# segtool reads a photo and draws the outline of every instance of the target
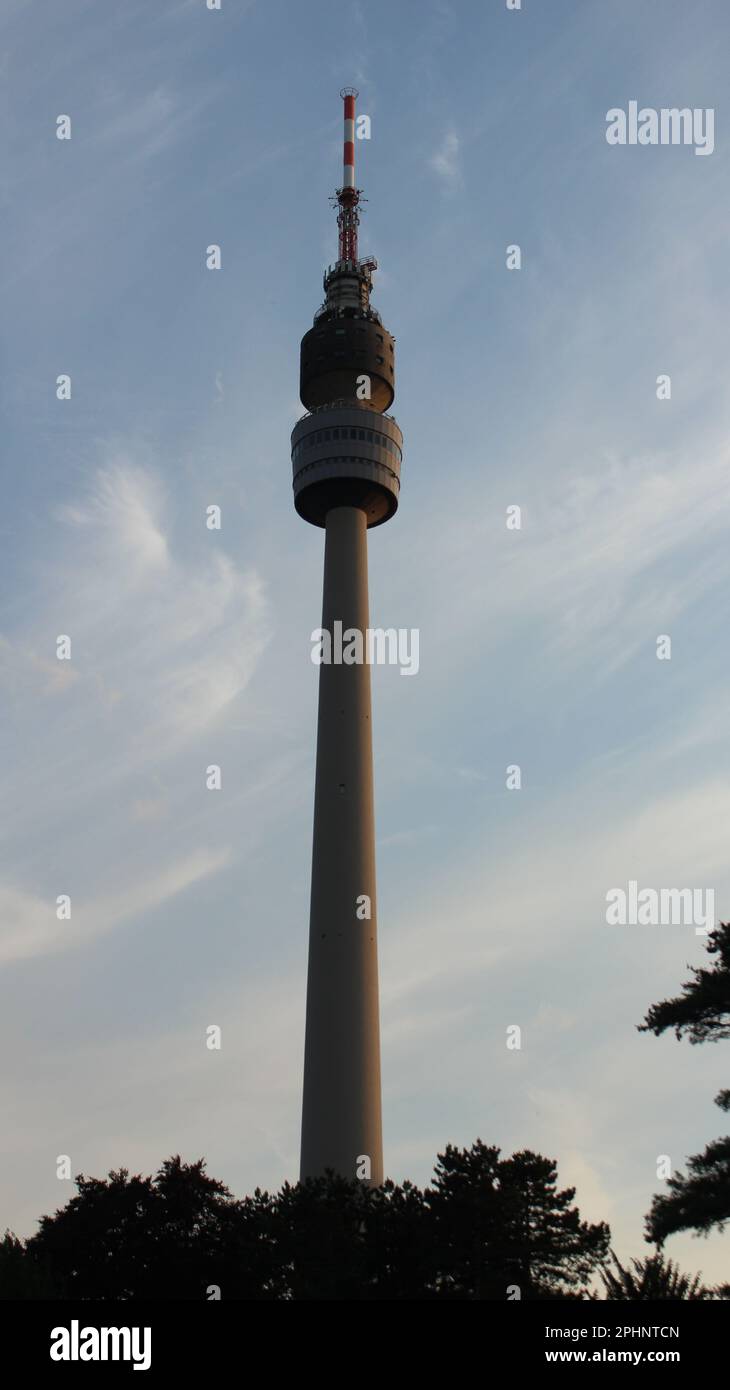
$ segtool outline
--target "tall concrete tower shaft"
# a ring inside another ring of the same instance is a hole
[[[302,1175],[317,1174],[327,1167],[353,1178],[366,1157],[372,1181],[382,1182],[381,1103],[370,672],[368,664],[331,664],[320,669],[302,1133]],[[343,631],[368,628],[367,528],[365,511],[353,506],[340,506],[327,512],[322,629],[331,634],[339,621]],[[365,894],[370,903],[370,920],[356,917],[356,904]]]
[[[326,530],[322,624],[324,660],[320,672],[302,1122],[301,1177],[319,1176],[327,1170],[380,1185],[383,1179],[370,670],[367,660],[347,662],[348,633],[360,633],[367,657],[368,605],[367,530],[391,518],[398,506],[402,441],[400,429],[387,411],[394,397],[394,341],[369,303],[375,261],[357,259],[358,191],[354,174],[355,91],[343,90],[345,127],[343,185],[337,192],[339,259],[324,275],[325,301],[301,343],[300,396],[308,412],[291,433],[295,508],[304,519]]]

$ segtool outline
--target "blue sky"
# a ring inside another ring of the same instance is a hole
[[[341,175],[341,85],[357,85],[373,138],[357,143],[358,181],[366,195],[360,247],[380,260],[373,302],[397,340],[395,413],[406,439],[397,518],[370,535],[372,623],[420,629],[420,673],[407,681],[391,666],[373,671],[386,1171],[425,1183],[439,1147],[482,1139],[555,1157],[586,1218],[610,1221],[619,1254],[638,1255],[660,1153],[679,1166],[725,1128],[711,1097],[728,1081],[723,1051],[636,1033],[649,1003],[673,993],[705,950],[690,926],[608,928],[604,894],[634,877],[643,885],[714,887],[718,917],[729,916],[728,600],[728,187],[723,102],[730,20],[723,0],[551,0],[510,13],[499,0],[307,3],[175,0],[107,6],[84,0],[6,0],[0,30],[7,95],[3,183],[4,481],[0,647],[5,805],[0,839],[3,1223],[24,1234],[72,1193],[54,1174],[57,1154],[70,1154],[73,1172],[150,1171],[169,1153],[200,1157],[239,1194],[297,1175],[317,677],[308,654],[321,603],[322,533],[299,520],[291,502],[290,430],[298,415],[298,345],[321,301],[321,272],[336,256],[336,225],[328,200]],[[642,105],[715,108],[715,153],[699,159],[690,147],[609,147],[605,112],[635,99]],[[728,1237],[672,1239],[668,1249],[685,1267],[727,1279]],[[205,270],[205,247],[221,244],[222,271]],[[505,767],[522,766],[522,791],[505,790]],[[58,374],[72,375],[72,401],[55,400]],[[222,765],[222,791],[205,790],[208,764]],[[506,271],[505,247],[520,244],[524,268]],[[55,660],[59,633],[72,636],[72,662]],[[523,507],[522,531],[506,530],[505,508]],[[58,114],[72,116],[72,140],[54,138]],[[55,899],[71,894],[72,920],[57,922]],[[656,400],[658,374],[671,374],[672,401]],[[205,529],[208,505],[222,506],[222,531]],[[660,633],[672,635],[672,661],[656,661]],[[222,1051],[206,1050],[208,1024],[222,1027]],[[523,1028],[521,1052],[504,1045],[511,1024]]]

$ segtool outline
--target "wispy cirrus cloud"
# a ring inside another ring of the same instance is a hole
[[[175,534],[175,506],[156,472],[119,450],[106,458],[81,494],[59,507],[53,544],[43,560],[44,576],[32,625],[1,640],[0,675],[5,693],[6,726],[13,736],[13,755],[6,761],[5,788],[14,815],[5,821],[5,911],[0,953],[6,960],[58,949],[145,911],[219,869],[228,861],[227,841],[202,846],[199,795],[205,795],[204,772],[218,741],[212,732],[223,713],[243,699],[270,638],[270,615],[263,580],[254,568],[242,572],[220,546],[220,537],[204,528],[198,545]],[[55,921],[55,897],[75,884],[72,922]],[[56,848],[39,863],[30,847],[41,826]],[[70,638],[71,660],[56,659],[56,642],[59,635]],[[167,811],[174,797],[175,833],[171,843]],[[90,860],[87,849],[91,833],[100,841]]]
[[[230,847],[214,849],[201,848],[159,869],[149,879],[131,884],[108,882],[102,895],[88,901],[75,897],[71,905],[71,918],[58,917],[56,899],[49,900],[11,885],[0,883],[0,965],[42,954],[52,954],[85,944],[122,923],[149,911],[176,897],[194,884],[221,870],[230,861]]]
[[[170,516],[170,499],[158,476],[123,455],[116,455],[99,469],[86,498],[63,505],[58,512],[69,533],[54,580],[52,609],[61,632],[73,633],[73,649],[88,697],[93,701],[99,680],[117,691],[120,720],[135,707],[140,675],[144,681],[144,708],[138,706],[127,731],[138,752],[153,739],[159,753],[195,736],[244,690],[271,636],[264,582],[253,568],[242,573],[220,545],[215,533],[206,532],[207,552],[198,546],[195,558],[179,555],[164,528],[164,515]]]
[[[460,152],[460,140],[455,130],[450,129],[444,135],[438,147],[432,156],[429,162],[431,168],[441,181],[444,191],[454,191],[461,181],[462,176]]]

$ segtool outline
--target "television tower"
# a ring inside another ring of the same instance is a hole
[[[299,420],[291,435],[294,502],[300,517],[325,530],[325,549],[322,628],[333,640],[332,663],[320,665],[301,1149],[301,1179],[322,1175],[328,1168],[349,1179],[362,1178],[377,1186],[383,1179],[370,670],[366,660],[356,665],[338,662],[336,635],[354,629],[362,633],[366,653],[368,624],[367,529],[386,522],[398,508],[402,434],[394,419],[386,413],[394,398],[394,341],[370,303],[374,258],[358,259],[359,191],[355,183],[354,151],[356,90],[344,91],[344,161],[342,187],[335,194],[339,240],[338,260],[324,274],[325,300],[301,342],[300,398],[308,413]]]

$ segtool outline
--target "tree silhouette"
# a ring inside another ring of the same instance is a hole
[[[63,1298],[201,1298],[206,1284],[218,1284],[239,1276],[238,1249],[241,1233],[240,1207],[222,1183],[207,1176],[203,1159],[187,1166],[176,1156],[165,1161],[155,1177],[130,1176],[125,1169],[110,1172],[107,1181],[79,1176],[76,1180],[78,1191],[65,1207],[41,1219],[39,1232],[26,1243],[30,1260],[50,1269]]]
[[[704,1152],[687,1159],[688,1176],[679,1172],[667,1180],[668,1194],[655,1195],[646,1221],[646,1238],[660,1247],[669,1235],[689,1228],[706,1235],[714,1227],[722,1231],[730,1216],[730,1135],[708,1144]],[[693,979],[683,983],[681,996],[651,1006],[639,1031],[658,1035],[671,1028],[679,1040],[687,1035],[691,1044],[730,1038],[730,923],[723,923],[707,935],[707,952],[714,960],[711,968],[690,967]],[[715,1098],[715,1103],[724,1111],[730,1110],[730,1090],[724,1089]]]
[[[237,1201],[223,1184],[207,1175],[204,1160],[185,1165],[178,1155],[165,1161],[154,1178],[112,1170],[106,1180],[78,1176],[76,1195],[52,1216],[43,1216],[38,1233],[23,1245],[10,1235],[0,1249],[0,1283],[7,1297],[52,1297],[90,1299],[203,1299],[210,1297],[265,1300],[436,1299],[483,1299],[581,1297],[608,1249],[609,1227],[584,1224],[573,1204],[574,1189],[558,1190],[555,1162],[527,1151],[502,1159],[499,1150],[478,1141],[469,1149],[448,1148],[438,1157],[433,1184],[423,1191],[409,1182],[371,1187],[331,1175]]]
[[[365,1234],[368,1246],[368,1268],[371,1278],[371,1296],[380,1299],[432,1299],[437,1297],[436,1276],[436,1251],[433,1231],[424,1192],[408,1181],[398,1186],[388,1179],[381,1188],[374,1191]]]
[[[704,1287],[699,1274],[692,1276],[681,1272],[671,1260],[666,1261],[661,1253],[642,1259],[631,1259],[632,1270],[622,1266],[615,1254],[610,1252],[616,1270],[605,1268],[600,1271],[606,1294],[606,1299],[611,1301],[630,1300],[704,1300],[712,1298],[713,1291]]]
[[[0,1300],[15,1299],[53,1299],[60,1296],[60,1289],[52,1274],[47,1261],[29,1259],[26,1245],[8,1230],[7,1230],[0,1244]]]
[[[555,1162],[526,1150],[501,1160],[499,1149],[478,1141],[467,1151],[450,1146],[438,1158],[433,1186],[423,1194],[430,1214],[437,1260],[436,1283],[439,1296],[476,1299],[492,1299],[519,1296],[524,1299],[583,1296],[589,1280],[607,1253],[610,1235],[608,1226],[582,1223],[578,1209],[571,1206],[576,1189],[557,1190],[557,1170]]]
[[[686,1033],[692,1044],[730,1038],[730,923],[723,923],[707,934],[706,947],[708,955],[717,957],[711,968],[691,967],[692,980],[683,983],[681,996],[651,1006],[639,1031],[652,1031],[657,1035],[672,1027],[678,1040]]]

